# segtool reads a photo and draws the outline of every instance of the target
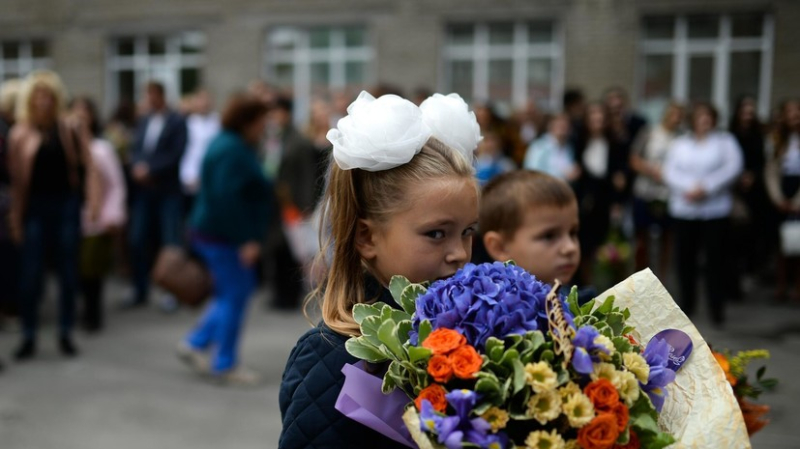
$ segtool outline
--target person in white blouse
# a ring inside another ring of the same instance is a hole
[[[575,160],[574,151],[568,140],[570,129],[569,118],[562,113],[552,117],[548,125],[548,132],[533,142],[527,150],[523,165],[525,169],[542,171],[570,183],[576,182],[580,176],[580,169]]]
[[[717,113],[714,107],[707,103],[696,103],[690,116],[691,132],[676,139],[668,151],[663,170],[664,180],[669,189],[668,209],[673,218],[677,248],[677,266],[680,294],[680,306],[689,317],[693,314],[696,303],[696,283],[700,272],[699,261],[701,254],[705,254],[705,285],[712,322],[720,327],[725,321],[725,247],[728,219],[733,206],[732,185],[742,171],[743,163],[741,149],[733,136],[726,131],[716,130]]]
[[[769,143],[769,156],[766,163],[764,177],[767,191],[770,199],[782,222],[800,218],[800,100],[794,99],[785,101],[781,106],[778,123]],[[800,258],[793,256],[787,256],[779,252],[777,262],[775,300],[782,301],[786,300],[787,281],[790,273],[794,275],[795,286],[791,295],[793,302],[800,302]]]

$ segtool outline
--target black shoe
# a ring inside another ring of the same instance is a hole
[[[25,339],[18,348],[13,355],[13,356],[16,361],[23,361],[31,359],[35,356],[36,352],[36,347],[35,340],[31,339]]]
[[[74,357],[78,355],[78,351],[76,347],[73,343],[70,337],[66,336],[62,336],[59,340],[59,348],[62,354],[63,355],[69,357]]]

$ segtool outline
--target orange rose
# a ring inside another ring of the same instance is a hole
[[[466,342],[466,338],[455,330],[444,328],[440,328],[435,330],[423,341],[422,346],[431,350],[435,354],[446,354],[465,344]]]
[[[444,355],[437,354],[432,356],[428,363],[427,371],[433,378],[436,382],[443,383],[447,383],[452,378],[453,370],[449,357]]]
[[[607,413],[600,413],[594,419],[579,430],[577,440],[580,446],[584,449],[611,449],[619,435],[616,418],[613,414]]]
[[[418,410],[421,411],[422,404],[422,400],[428,400],[432,405],[435,410],[444,413],[447,406],[447,402],[445,396],[447,392],[440,384],[432,384],[431,385],[422,390],[414,402]]]
[[[609,380],[604,378],[600,378],[587,385],[584,389],[584,393],[592,402],[596,410],[603,412],[610,412],[619,402],[619,396],[617,390]]]
[[[483,361],[482,357],[478,353],[472,345],[464,345],[453,351],[448,357],[453,368],[453,370],[456,376],[461,379],[472,379],[475,373],[479,371]]]
[[[616,417],[619,432],[622,433],[625,429],[629,421],[629,409],[623,402],[619,402],[612,408],[611,413]]]
[[[723,353],[713,352],[715,358],[724,372],[728,381],[732,387],[736,385],[738,380],[730,372],[730,364],[728,360]]]
[[[641,444],[635,432],[631,429],[630,434],[629,442],[627,444],[623,445],[616,444],[613,448],[616,449],[640,449]]]

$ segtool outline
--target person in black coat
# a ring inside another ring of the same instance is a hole
[[[150,113],[140,121],[137,127],[131,153],[132,205],[129,241],[131,248],[134,296],[127,305],[138,306],[146,304],[148,299],[151,250],[168,245],[179,245],[181,241],[183,208],[179,168],[187,143],[187,128],[185,120],[180,114],[169,109],[166,104],[164,86],[157,82],[149,82],[146,86],[146,97]],[[152,236],[156,228],[159,232],[159,245],[153,245]]]

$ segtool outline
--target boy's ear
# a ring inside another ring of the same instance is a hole
[[[499,233],[495,231],[489,231],[484,234],[483,239],[484,247],[491,258],[496,261],[506,261],[512,258],[508,254],[503,236]]]
[[[356,224],[356,228],[355,243],[356,249],[364,260],[370,260],[376,257],[376,248],[375,244],[376,224],[371,220],[359,219]]]

